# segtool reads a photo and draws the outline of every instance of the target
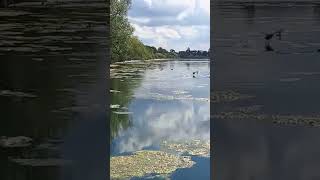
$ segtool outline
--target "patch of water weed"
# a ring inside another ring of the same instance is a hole
[[[145,150],[141,151],[138,151],[132,154],[133,155],[111,157],[110,162],[110,173],[111,179],[116,180],[122,180],[129,179],[132,177],[143,177],[149,174],[167,175],[171,173],[180,168],[188,168],[192,167],[195,163],[191,159],[190,157],[186,156],[179,156],[160,151],[152,151]]]
[[[28,93],[26,93],[17,91],[5,90],[1,90],[0,92],[0,96],[9,96],[20,97],[24,97],[33,98],[38,96]]]
[[[244,99],[253,98],[253,96],[241,94],[237,92],[230,90],[226,91],[215,91],[211,97],[211,101],[214,103],[220,103],[231,102]]]
[[[196,156],[209,157],[210,157],[210,141],[208,140],[206,141],[202,140],[198,140],[194,139],[196,140],[175,141],[164,141],[161,143],[161,147],[162,149],[176,152],[188,155]]]
[[[116,104],[111,104],[110,107],[112,109],[116,109],[120,108],[120,105]]]
[[[120,111],[113,111],[113,113],[120,115],[127,115],[132,114],[132,112]]]
[[[66,165],[71,164],[71,161],[62,159],[57,159],[53,158],[47,159],[20,159],[16,158],[18,159],[8,159],[12,162],[22,166],[37,167],[53,167],[62,166]]]
[[[209,98],[202,98],[192,97],[192,95],[181,94],[179,95],[166,95],[158,93],[143,93],[139,94],[136,94],[135,96],[136,98],[147,99],[165,100],[188,100],[201,101],[208,102],[210,101]]]
[[[262,121],[271,122],[275,124],[284,125],[288,125],[316,127],[320,127],[320,116],[318,115],[292,115],[270,114],[262,114],[258,113],[258,109],[259,110],[261,106],[256,106],[244,107],[236,109],[235,111],[223,112],[213,115],[213,118],[223,119],[244,120],[258,120]]]
[[[110,92],[113,93],[120,93],[122,91],[114,90],[111,89]]]
[[[301,78],[282,78],[278,81],[283,82],[293,82],[301,80]]]
[[[174,90],[173,93],[177,95],[189,93],[187,91],[181,90]]]

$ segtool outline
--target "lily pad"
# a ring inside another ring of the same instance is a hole
[[[133,177],[143,177],[149,174],[154,174],[165,175],[170,174],[179,168],[190,168],[196,163],[191,160],[191,158],[187,156],[179,156],[160,151],[152,151],[144,150],[142,151],[138,151],[131,155],[125,156],[119,156],[111,157],[110,164],[110,173],[111,179],[120,180],[129,179]]]

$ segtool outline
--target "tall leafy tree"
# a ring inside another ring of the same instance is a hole
[[[176,54],[174,50],[171,50],[169,53],[166,49],[159,47],[158,49],[152,46],[145,46],[137,37],[133,36],[134,29],[131,25],[127,17],[129,10],[131,6],[131,0],[110,0],[110,19],[111,41],[111,57],[112,63],[115,62],[128,60],[133,59],[142,59],[147,60],[145,59],[161,58],[176,57]]]
[[[128,11],[131,5],[131,0],[111,0],[110,3],[110,18],[111,42],[111,56],[112,62],[121,61],[128,59],[129,49],[130,43],[130,39],[132,35],[134,30],[132,26],[130,24],[127,17]]]

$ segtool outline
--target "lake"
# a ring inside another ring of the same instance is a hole
[[[111,95],[111,103],[110,107],[111,113],[111,177],[115,178],[146,179],[150,178],[157,179],[169,178],[173,180],[199,179],[210,179],[210,107],[209,103],[210,83],[210,65],[209,60],[182,60],[129,61],[122,63],[116,63],[111,65],[110,73],[111,81],[110,93]]]
[[[320,157],[318,153],[320,149],[319,137],[320,109],[319,81],[320,55],[317,51],[320,47],[320,22],[319,5],[315,3],[265,3],[233,3],[216,4],[212,6],[211,20],[215,25],[212,31],[212,43],[214,51],[214,71],[212,96],[216,96],[211,102],[211,111],[214,128],[212,136],[214,140],[214,147],[213,152],[214,161],[213,179],[261,180],[274,179],[319,179],[320,174],[317,169],[320,164]],[[279,30],[283,29],[281,40],[275,36],[270,42],[271,49],[265,47],[265,33],[271,33]]]

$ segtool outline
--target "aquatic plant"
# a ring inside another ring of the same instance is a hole
[[[117,180],[121,180],[128,179],[132,177],[143,177],[150,174],[166,175],[170,174],[179,168],[191,168],[194,164],[190,157],[186,156],[179,156],[160,151],[156,151],[142,150],[143,151],[138,151],[131,155],[123,156],[117,156],[111,157],[110,162],[110,173],[111,179]]]
[[[230,102],[242,99],[252,98],[254,96],[252,96],[241,94],[237,92],[230,90],[226,91],[218,91],[214,92],[212,96],[211,97],[211,101],[214,103],[219,103]]]
[[[178,152],[184,154],[195,156],[211,157],[210,156],[210,141],[198,140],[187,140],[185,141],[163,141],[161,144],[162,149]]]
[[[259,113],[258,110],[262,107],[258,105],[254,105],[254,106],[243,107],[237,108],[233,111],[221,112],[212,116],[214,118],[222,119],[226,119],[243,120],[243,119],[250,120],[254,120],[267,121],[271,122],[275,124],[284,125],[295,125],[306,126],[319,127],[320,125],[320,116],[318,115],[291,115],[273,114],[269,114]]]

